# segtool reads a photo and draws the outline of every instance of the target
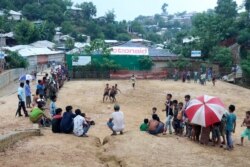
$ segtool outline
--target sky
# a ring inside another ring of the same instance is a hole
[[[116,20],[132,20],[136,17],[140,15],[149,16],[149,15],[153,15],[157,13],[161,13],[161,7],[165,2],[169,5],[168,9],[168,13],[172,14],[174,13],[186,11],[189,12],[195,11],[200,12],[205,11],[208,9],[214,8],[216,6],[217,0],[71,0],[75,3],[89,2],[91,1],[96,5],[97,9],[97,16],[103,16],[109,10],[110,10],[114,9],[116,16]],[[242,4],[244,0],[236,0],[236,1],[240,6]]]

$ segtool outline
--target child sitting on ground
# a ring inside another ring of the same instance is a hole
[[[148,119],[144,119],[144,124],[143,122],[140,126],[140,131],[148,131],[148,126],[149,120]]]
[[[243,146],[245,136],[246,138],[247,136],[249,141],[250,139],[250,111],[247,111],[246,113],[246,117],[243,122],[241,126],[246,126],[247,128],[242,132],[241,137],[241,144],[239,145]]]
[[[60,127],[60,125],[62,117],[62,109],[61,108],[57,108],[55,111],[55,115],[53,116],[52,123],[52,132],[55,133],[60,133],[61,132]]]
[[[152,115],[155,114],[156,114],[157,110],[156,106],[155,108],[154,106],[152,109]]]
[[[29,115],[30,121],[33,123],[37,123],[41,126],[46,126],[46,121],[50,121],[49,117],[45,115],[43,107],[44,106],[40,103],[38,103],[38,107],[33,108],[30,114]]]
[[[81,116],[84,117],[89,126],[94,125],[95,125],[95,123],[90,117],[86,117],[86,114],[85,113],[81,113]]]

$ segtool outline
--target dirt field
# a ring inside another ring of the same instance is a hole
[[[30,138],[24,141],[20,141],[11,148],[0,154],[0,166],[8,167],[35,166],[45,166],[49,167],[66,166],[111,166],[133,166],[137,167],[166,166],[233,166],[246,167],[250,166],[249,156],[250,150],[250,143],[247,139],[244,147],[236,147],[234,151],[230,152],[223,150],[225,149],[209,146],[203,146],[184,138],[173,135],[159,136],[153,136],[140,132],[138,129],[144,118],[150,118],[152,107],[157,107],[161,120],[165,120],[165,114],[160,111],[164,108],[165,94],[169,92],[173,94],[173,98],[183,102],[185,94],[189,94],[193,97],[206,94],[220,97],[227,107],[229,104],[235,104],[237,108],[236,114],[238,118],[236,132],[233,136],[235,143],[239,143],[240,134],[243,129],[240,125],[245,115],[245,111],[249,109],[248,99],[250,94],[250,90],[222,82],[218,82],[214,88],[210,82],[207,86],[201,86],[197,84],[176,82],[172,81],[138,81],[135,91],[132,89],[129,81],[70,81],[60,90],[57,106],[64,109],[68,105],[72,105],[74,109],[80,108],[84,112],[95,120],[96,125],[89,130],[89,138],[79,138],[72,135],[58,134],[52,134],[50,129],[42,129],[43,136]],[[102,94],[106,83],[114,84],[117,83],[122,93],[117,96],[118,101],[125,116],[126,125],[125,134],[121,136],[110,137],[111,131],[106,127],[106,123],[112,111],[113,104],[107,103],[102,103]],[[1,108],[0,115],[0,133],[6,133],[11,130],[33,127],[27,118],[14,118],[16,107],[16,95],[11,95],[0,99],[4,104],[0,104]]]

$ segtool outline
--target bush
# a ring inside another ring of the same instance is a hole
[[[21,56],[16,52],[10,52],[9,51],[8,56],[5,57],[6,61],[7,65],[8,63],[9,68],[24,68],[28,67],[29,64],[27,60]]]
[[[232,67],[233,61],[233,59],[231,51],[229,48],[221,47],[215,47],[212,52],[212,56],[213,55],[211,58],[211,59],[213,63],[218,63],[220,67]]]
[[[143,58],[139,59],[140,68],[143,70],[151,70],[151,69],[154,64],[152,60],[149,56],[144,56]]]

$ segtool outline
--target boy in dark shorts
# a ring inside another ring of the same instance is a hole
[[[116,101],[115,94],[116,96],[116,91],[114,86],[113,85],[110,91],[109,97],[111,102],[115,102]]]
[[[116,83],[115,86],[115,94],[118,94],[118,91],[121,93],[120,89],[118,89],[118,85]]]
[[[175,131],[176,136],[178,133],[178,129],[179,129],[177,116],[179,111],[178,110],[178,101],[177,100],[173,100],[173,120],[172,125]]]
[[[226,121],[226,117],[225,113],[222,117],[220,125],[220,134],[222,138],[221,147],[224,147],[222,146],[226,144],[225,137],[225,131]]]
[[[108,100],[110,88],[109,89],[109,84],[106,84],[106,86],[104,90],[103,99],[103,103],[105,99],[106,97],[106,102]]]
[[[213,124],[212,129],[212,137],[214,147],[216,144],[220,145],[221,143],[220,135],[221,137],[220,130],[221,122],[220,122]]]

